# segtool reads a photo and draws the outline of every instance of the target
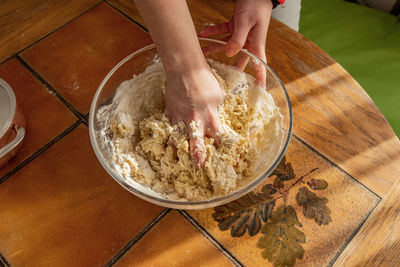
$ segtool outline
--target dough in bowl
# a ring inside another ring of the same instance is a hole
[[[188,129],[183,122],[172,126],[164,111],[164,95],[166,78],[161,62],[156,61],[142,73],[122,83],[116,91],[111,104],[102,107],[97,114],[97,119],[103,123],[102,138],[111,147],[112,153],[111,163],[116,172],[125,179],[132,179],[168,199],[187,201],[207,200],[229,194],[255,179],[274,158],[283,141],[282,117],[271,95],[256,83],[253,77],[233,67],[208,59],[215,76],[226,93],[224,104],[218,107],[219,117],[224,131],[221,144],[217,149],[212,138],[205,137],[206,162],[203,168],[196,168],[190,155]],[[192,122],[190,127],[196,127],[196,122]]]

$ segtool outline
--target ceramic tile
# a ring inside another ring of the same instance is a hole
[[[37,80],[14,58],[0,65],[0,78],[4,79],[12,88],[16,96],[17,102],[21,108],[25,116],[27,123],[26,135],[22,147],[16,155],[7,165],[0,169],[0,178],[15,167],[25,159],[62,132],[74,123],[77,119],[68,109]]]
[[[365,220],[371,210],[377,205],[379,198],[343,172],[326,162],[296,139],[292,139],[286,158],[285,164],[275,174],[256,189],[253,193],[235,202],[217,208],[198,211],[190,211],[189,214],[197,221],[242,263],[246,266],[272,266],[279,263],[289,266],[327,266],[335,257],[361,223]],[[322,189],[326,181],[328,188],[321,190],[312,190],[308,183],[315,189],[316,183]],[[275,193],[270,195],[270,188],[281,188]]]
[[[73,19],[100,2],[100,0],[72,0],[68,1],[56,0],[49,1],[37,0],[6,0],[0,2],[0,21],[6,21],[0,25],[0,62],[6,58],[16,53],[25,47],[36,41],[69,21]]]
[[[169,213],[136,244],[119,260],[116,266],[173,266],[233,266],[232,262],[228,259],[214,246],[193,226],[180,214],[174,210]]]
[[[98,266],[103,265],[109,260],[156,216],[161,212],[162,208],[141,200],[125,190],[108,175],[97,160],[90,144],[87,126],[80,125],[75,129],[10,178],[0,184],[0,251],[12,266]]]
[[[108,5],[104,3],[92,9],[88,12],[21,54],[21,57],[25,60],[69,102],[82,113],[86,114],[89,110],[92,98],[99,85],[106,75],[118,62],[131,53],[152,42],[149,35],[133,22]]]
[[[133,1],[127,0],[106,0],[106,2],[107,2],[115,8],[119,10],[137,22],[143,26],[145,26],[144,22],[135,5]]]

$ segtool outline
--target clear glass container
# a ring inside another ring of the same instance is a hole
[[[199,40],[205,56],[219,62],[232,66],[239,62],[240,68],[246,73],[258,79],[261,83],[265,84],[266,90],[271,94],[283,117],[282,129],[284,138],[282,143],[276,154],[272,156],[272,160],[263,167],[263,171],[250,179],[248,183],[237,189],[236,191],[224,196],[202,201],[183,201],[166,199],[161,196],[150,189],[139,184],[131,179],[126,179],[115,172],[110,161],[111,157],[111,152],[109,147],[103,143],[99,133],[101,127],[100,123],[95,116],[99,108],[111,102],[116,90],[122,82],[131,79],[133,75],[141,74],[149,65],[153,64],[157,54],[154,44],[149,45],[132,53],[115,66],[104,79],[100,85],[93,99],[91,106],[89,120],[89,129],[91,142],[96,155],[98,159],[110,176],[126,189],[135,195],[145,200],[155,204],[167,207],[179,209],[200,209],[212,207],[225,204],[234,200],[246,194],[252,190],[271,174],[283,157],[289,144],[292,135],[293,119],[291,104],[286,89],[277,75],[267,64],[243,48],[235,57],[226,57],[224,50],[227,42],[205,38],[200,38]]]

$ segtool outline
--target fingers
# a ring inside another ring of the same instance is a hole
[[[215,44],[217,45],[213,45],[202,47],[202,50],[205,56],[210,55],[217,53],[221,51],[224,51],[226,46],[221,44]]]
[[[218,147],[221,145],[222,139],[223,129],[218,118],[219,117],[215,117],[210,120],[210,126],[206,134],[214,139],[214,144],[217,148]]]
[[[266,86],[266,71],[265,67],[262,63],[255,60],[253,60],[252,64],[254,71],[256,80],[263,86]],[[265,59],[264,62],[266,62]],[[261,58],[260,55],[259,57]]]
[[[254,71],[255,77],[257,81],[260,85],[265,86],[266,84],[266,69],[264,65],[260,62],[255,59],[252,60],[252,65],[251,65]],[[253,53],[255,55],[260,59],[266,63],[266,57],[265,50],[264,45],[263,47],[259,47],[251,49],[248,50]]]
[[[190,149],[191,154],[195,164],[195,167],[199,169],[199,168],[204,166],[205,162],[205,153],[204,138],[202,137],[193,137],[195,138],[191,138],[189,143]]]
[[[194,119],[193,121],[191,121],[188,128],[189,132],[190,140],[189,142],[190,152],[194,161],[195,168],[199,168],[204,166],[205,160],[205,156],[204,135],[204,123],[199,120],[195,121]]]
[[[178,159],[177,153],[177,149],[176,144],[172,141],[170,141],[166,144],[171,147],[173,152],[173,157],[174,159]]]
[[[174,99],[174,95],[170,93],[166,93],[165,96],[165,104],[166,102],[165,108],[165,112],[167,116],[170,120],[173,125],[178,123],[178,122],[183,120],[183,118],[181,112],[179,112],[178,105],[179,104],[175,104]]]
[[[243,53],[238,54],[236,61],[235,60],[234,66],[241,70],[242,71],[244,71],[245,67],[246,67],[250,57],[246,54],[242,52]]]
[[[257,56],[264,61],[266,60],[265,48],[268,25],[261,24],[257,24],[249,33],[248,35],[248,39],[247,46],[248,50]]]
[[[206,55],[211,55],[225,50],[226,45],[220,44],[214,44],[216,45],[211,45],[203,47],[202,48],[203,53]],[[231,36],[228,36],[222,39],[224,41],[228,41],[230,37]]]
[[[265,62],[266,62],[266,58],[265,47],[268,24],[258,24],[249,32],[248,38],[247,49],[252,53]],[[252,65],[254,70],[257,81],[264,85],[266,84],[266,70],[262,63],[254,60]]]
[[[208,37],[213,35],[229,33],[233,32],[232,36],[229,39],[228,44],[226,48],[226,54],[230,57],[236,54],[244,45],[246,41],[247,36],[253,25],[249,23],[244,23],[239,21],[236,23],[235,21],[235,27],[232,27],[233,20],[232,22],[228,22],[207,27],[201,31],[198,35],[200,37]],[[216,51],[211,49],[210,49],[210,51]]]
[[[198,32],[198,37],[208,37],[214,35],[228,33],[230,32],[229,22],[224,23],[207,27],[204,29],[199,33]]]
[[[181,120],[180,116],[178,116],[176,111],[172,108],[168,106],[167,106],[165,110],[165,112],[167,116],[170,120],[173,125],[177,124]]]
[[[251,29],[253,25],[247,22],[242,21],[239,19],[235,19],[234,22],[233,32],[231,37],[228,42],[228,44],[226,48],[226,56],[231,57],[238,53],[239,50],[245,45],[249,32]]]
[[[214,139],[214,145],[218,147],[221,145],[221,137],[223,132],[223,128],[219,120],[218,114],[218,110],[216,108],[209,111],[208,116],[208,120],[207,124],[205,124],[199,120],[190,122],[189,126],[189,130],[190,142],[189,141],[190,151],[196,167],[199,168],[204,166],[206,157],[206,152],[204,142],[204,134]]]

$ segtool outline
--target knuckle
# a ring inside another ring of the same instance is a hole
[[[232,36],[232,37],[229,43],[230,47],[235,49],[236,50],[237,50],[243,47],[245,43],[245,40],[241,40],[241,38],[240,37],[236,35],[237,36]]]
[[[252,27],[257,21],[257,17],[253,15],[245,13],[243,13],[238,15],[235,21],[236,26],[240,26],[248,28]]]
[[[205,111],[208,118],[212,120],[214,116],[214,113],[212,109],[208,107]]]
[[[257,24],[258,20],[257,16],[248,16],[247,21],[248,24],[247,25],[251,27]]]
[[[249,34],[247,38],[248,45],[254,47],[257,39],[255,35],[253,34]]]

